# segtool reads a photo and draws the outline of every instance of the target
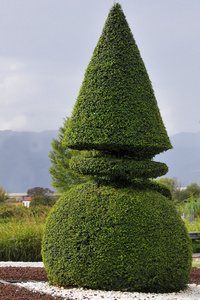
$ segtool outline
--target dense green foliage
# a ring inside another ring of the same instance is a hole
[[[25,206],[21,205],[17,206],[10,206],[10,204],[6,204],[8,205],[0,206],[0,223],[4,223],[10,220],[15,220],[20,221],[28,218],[37,217],[46,217],[50,210],[50,209],[51,208],[42,206],[36,207],[31,207],[30,209]]]
[[[59,128],[59,132],[58,139],[53,139],[52,145],[52,149],[50,152],[49,156],[51,163],[51,167],[49,168],[49,172],[51,176],[52,180],[51,185],[59,192],[64,192],[70,188],[72,186],[80,183],[85,181],[86,179],[82,176],[79,174],[74,173],[69,167],[69,161],[73,156],[80,155],[80,151],[75,150],[71,150],[63,146],[63,143],[62,143],[65,131],[67,127],[68,121],[69,123],[69,118],[65,118],[64,121],[63,126]]]
[[[87,149],[97,149],[120,154],[131,153],[133,157],[151,158],[155,155],[171,148],[171,144],[167,135],[157,104],[149,77],[130,29],[120,5],[117,2],[110,11],[102,33],[89,64],[86,70],[84,79],[66,132],[64,141],[66,147],[82,150]]]
[[[130,182],[136,178],[155,178],[163,175],[167,173],[168,169],[166,165],[162,163],[151,161],[154,155],[171,148],[171,144],[164,126],[147,72],[134,39],[120,5],[115,3],[109,14],[101,36],[89,64],[71,117],[67,124],[65,134],[62,141],[64,146],[79,150],[95,150],[98,155],[90,157],[75,157],[70,160],[69,165],[72,170],[80,174],[102,177],[112,181],[126,180]]]
[[[41,250],[41,246],[42,236],[37,234],[37,236],[35,236],[36,232],[34,232],[34,235],[29,234],[29,235],[24,237],[22,236],[18,236],[15,238],[4,239],[0,239],[0,261],[22,261],[35,262],[42,261]],[[0,228],[1,230],[1,225]]]
[[[42,261],[41,252],[41,244],[43,233],[44,225],[46,221],[47,216],[51,208],[42,206],[35,208],[28,208],[23,206],[15,207],[5,207],[0,207],[0,261]]]
[[[163,123],[160,114],[150,81],[140,54],[120,5],[116,3],[110,11],[101,36],[88,66],[71,118],[68,123],[62,142],[62,147],[80,150],[87,150],[85,155],[70,158],[69,165],[72,171],[93,176],[93,181],[73,188],[66,192],[54,206],[48,218],[44,233],[42,248],[43,261],[50,283],[63,286],[81,286],[95,289],[164,292],[178,291],[184,288],[189,278],[191,263],[191,243],[186,229],[171,200],[171,192],[166,186],[151,179],[163,175],[168,171],[165,164],[153,161],[155,155],[172,147]]]
[[[196,183],[192,183],[186,187],[185,192],[187,198],[196,198],[200,197],[200,186]]]
[[[27,190],[27,195],[30,196],[34,196],[38,195],[47,196],[51,195],[55,192],[51,191],[49,188],[37,187],[33,187],[35,188],[31,188]]]
[[[187,201],[181,202],[177,208],[180,214],[184,219],[184,221],[189,232],[200,232],[200,198],[189,198]],[[193,252],[195,253],[199,253],[200,251],[200,240],[192,240],[192,244]],[[194,213],[194,221],[191,222],[190,217],[191,212],[193,215]]]
[[[156,180],[157,182],[167,185],[171,190],[173,194],[179,187],[179,184],[177,178],[174,177],[172,178],[163,177],[157,180]]]
[[[9,197],[8,196],[8,195],[2,187],[0,187],[0,205],[4,204],[6,201],[6,199],[7,201]]]
[[[35,207],[40,205],[45,206],[50,206],[50,207],[54,205],[56,202],[56,198],[41,195],[35,195],[32,200],[30,204],[30,207]]]
[[[144,187],[145,185],[145,187],[158,192],[164,196],[169,200],[172,200],[172,193],[170,189],[170,188],[163,184],[152,180],[147,180],[149,181],[145,182],[146,183],[137,188],[143,189]]]
[[[56,285],[89,287],[94,289],[160,292],[172,292],[184,288],[189,278],[191,263],[191,248],[189,239],[186,229],[173,204],[160,194],[149,190],[139,190],[131,188],[117,189],[107,186],[99,186],[93,183],[89,183],[70,190],[61,197],[55,205],[47,220],[43,243],[43,259],[50,283]]]
[[[98,175],[99,177],[106,176],[112,180],[118,178],[122,179],[126,179],[127,181],[131,181],[135,178],[143,178],[143,179],[151,177],[151,178],[155,178],[164,174],[168,172],[168,168],[165,163],[156,162],[148,160],[141,161],[137,161],[129,158],[130,159],[118,159],[115,157],[110,158],[102,157],[92,157],[88,158],[82,157],[75,157],[70,160],[70,168],[81,174],[90,175]]]
[[[186,187],[182,188],[180,183],[179,183],[177,178],[168,178],[164,177],[166,178],[160,178],[159,180],[155,180],[159,183],[161,183],[167,186],[171,189],[172,193],[172,198],[174,202],[176,205],[180,205],[191,200],[191,199],[198,198],[200,197],[200,186],[196,183],[192,183]]]
[[[178,206],[179,208],[180,213],[183,214],[184,212],[185,217],[188,217],[191,212],[193,212],[195,218],[199,218],[200,216],[200,198],[191,198],[187,200],[188,201],[183,202]]]

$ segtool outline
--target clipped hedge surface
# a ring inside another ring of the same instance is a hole
[[[87,183],[70,190],[61,197],[53,208],[48,218],[43,238],[42,251],[43,260],[50,284],[62,286],[78,286],[95,289],[129,291],[154,292],[170,292],[182,290],[188,282],[190,272],[192,255],[190,238],[182,220],[173,204],[157,192],[127,188],[116,189],[108,186],[98,186],[93,183]]]
[[[129,181],[133,180],[133,178],[155,178],[163,175],[168,172],[168,168],[166,164],[159,162],[152,161],[148,160],[144,161],[136,161],[133,159],[124,159],[110,158],[101,157],[87,158],[79,156],[80,157],[73,157],[70,161],[69,167],[73,170],[81,174],[88,175],[108,176],[112,179],[117,178],[125,179]]]
[[[70,120],[64,138],[64,145],[69,148],[81,150],[88,149],[104,150],[115,153],[130,153],[136,157],[151,158],[155,155],[172,147],[162,120],[152,86],[143,61],[130,29],[120,5],[116,2],[110,11],[101,35],[85,73],[84,79]]]
[[[172,192],[170,188],[164,184],[161,183],[153,180],[148,180],[147,182],[143,184],[143,188],[144,186],[145,185],[148,189],[159,192],[161,194],[170,200],[172,200]],[[141,184],[140,187],[142,190]],[[138,187],[139,189],[139,186]]]

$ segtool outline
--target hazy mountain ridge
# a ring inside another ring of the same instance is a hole
[[[48,158],[49,152],[52,148],[51,143],[53,139],[58,137],[58,130],[50,130],[39,132],[16,132],[7,130],[5,131],[0,131],[0,185],[8,192],[25,192],[30,188],[37,186],[46,187],[53,189],[51,186],[51,178],[48,171],[50,165],[49,156]],[[156,156],[154,160],[164,162],[169,166],[169,171],[164,177],[177,177],[182,186],[185,186],[193,182],[200,184],[200,132],[196,133],[185,133],[183,132],[170,137],[173,149]]]
[[[58,130],[48,130],[50,131],[36,132],[22,132],[4,131],[0,131],[0,185],[8,192],[26,192],[30,188],[37,186],[52,188],[50,184],[51,180],[48,170],[50,165],[49,157],[48,156],[51,149],[51,143],[53,138],[57,138],[58,134]]]

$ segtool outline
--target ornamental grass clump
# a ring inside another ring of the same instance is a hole
[[[66,130],[63,143],[68,148],[87,151],[84,155],[77,156],[71,159],[70,168],[75,172],[85,175],[93,176],[93,180],[73,188],[63,194],[50,213],[45,228],[42,246],[42,253],[44,264],[50,284],[62,286],[75,286],[95,289],[129,291],[154,292],[167,292],[178,291],[186,286],[190,273],[192,253],[190,240],[184,224],[172,203],[169,189],[151,180],[167,173],[168,169],[165,164],[152,160],[155,155],[172,148],[171,144],[160,114],[150,80],[136,44],[120,5],[116,2],[110,11],[101,35],[89,64],[71,117]]]

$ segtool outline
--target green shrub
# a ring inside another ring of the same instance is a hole
[[[107,186],[99,186],[93,183],[89,183],[72,189],[63,195],[55,205],[48,217],[44,233],[42,253],[50,284],[65,286],[80,286],[94,289],[130,291],[167,292],[177,291],[184,288],[189,279],[191,263],[191,243],[184,225],[173,204],[160,194],[148,189],[143,191],[131,188],[118,189]]]
[[[192,249],[193,253],[199,253],[200,251],[200,240],[192,240]]]
[[[13,217],[14,214],[13,209],[9,208],[8,208],[5,206],[0,206],[0,222],[2,222],[6,219],[10,217]]]
[[[190,232],[200,232],[200,219],[199,217],[194,219],[194,220],[195,221],[191,222],[190,223],[189,216],[186,215],[186,219],[185,217],[184,222],[189,233]],[[180,212],[179,210],[179,214],[182,215]]]
[[[52,207],[56,202],[56,199],[55,198],[43,195],[35,195],[32,200],[30,204],[30,207],[46,206]]]
[[[192,240],[192,247],[193,253],[200,253],[200,240]]]
[[[200,198],[190,198],[192,199],[187,199],[185,202],[180,205],[180,209],[181,213],[183,213],[188,216],[189,216],[189,215],[193,210],[194,214],[195,218],[196,218],[200,217]]]
[[[22,205],[18,206],[8,207],[4,206],[0,206],[0,223],[3,222],[8,222],[11,220],[21,220],[25,218],[25,219],[33,217],[46,217],[48,214],[51,208],[46,206],[42,206],[32,207],[28,208]]]
[[[28,261],[32,262],[36,261],[42,261],[41,250],[41,244],[42,238],[40,237],[25,237],[23,238],[18,238],[6,239],[0,240],[0,261],[23,261],[27,262]]]
[[[7,220],[5,219],[13,218],[20,219],[24,217],[25,216],[30,215],[30,212],[27,207],[26,207],[22,205],[20,206],[9,207],[5,206],[0,206],[0,222]]]
[[[41,244],[44,226],[46,219],[48,212],[49,214],[50,208],[48,207],[40,207],[25,209],[21,207],[16,211],[19,212],[19,216],[15,214],[15,208],[8,210],[8,209],[3,213],[4,219],[1,218],[0,227],[0,261],[42,261],[41,252]],[[12,215],[10,216],[11,211]]]

